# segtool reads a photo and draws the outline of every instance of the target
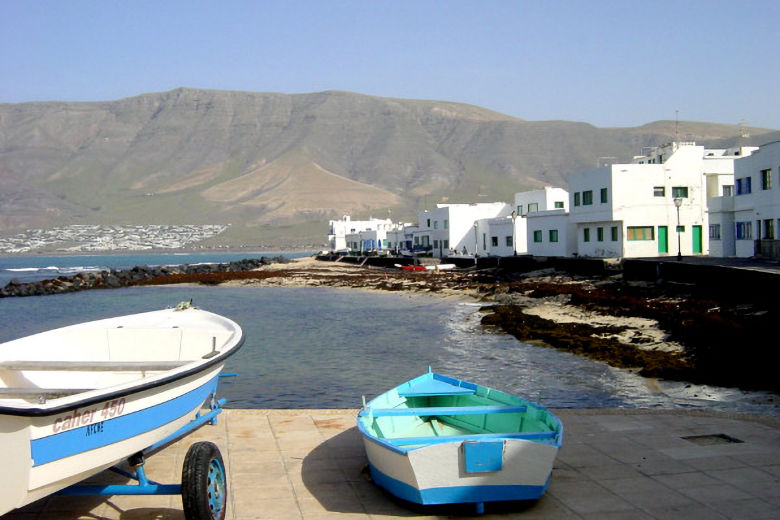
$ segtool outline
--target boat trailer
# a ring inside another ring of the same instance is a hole
[[[198,442],[189,447],[183,463],[181,484],[161,484],[150,479],[146,475],[144,465],[146,457],[179,440],[207,423],[213,425],[217,424],[217,416],[222,412],[226,399],[217,398],[215,385],[209,400],[209,410],[204,413],[198,411],[194,419],[164,439],[131,456],[126,460],[132,472],[125,471],[118,466],[112,466],[109,470],[137,482],[133,484],[115,484],[99,485],[75,484],[61,490],[55,494],[63,496],[163,495],[181,495],[185,520],[221,520],[225,518],[227,502],[227,474],[220,451],[214,443],[206,441]],[[219,377],[232,377],[237,374],[220,374]]]

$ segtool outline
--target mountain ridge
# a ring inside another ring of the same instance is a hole
[[[0,103],[0,231],[65,223],[234,223],[230,230],[242,230],[246,236],[280,226],[298,225],[325,226],[328,219],[344,215],[392,215],[396,218],[414,218],[415,211],[437,200],[468,202],[507,199],[507,194],[548,185],[564,187],[567,174],[595,166],[603,156],[626,162],[644,147],[662,145],[676,135],[699,142],[736,143],[740,126],[711,123],[656,121],[637,127],[598,128],[588,123],[564,121],[529,121],[471,105],[447,101],[386,98],[333,90],[308,94],[286,94],[180,88],[165,92],[143,94],[114,101]],[[774,135],[770,129],[751,128],[751,144]]]

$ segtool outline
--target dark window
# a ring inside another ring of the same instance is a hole
[[[762,190],[767,190],[771,188],[771,169],[761,170],[761,184]]]
[[[719,224],[711,224],[709,227],[709,238],[712,240],[720,240],[721,238],[721,225]]]
[[[736,222],[736,238],[740,240],[748,240],[752,239],[752,222]]]
[[[593,201],[593,194],[591,190],[590,190],[582,192],[582,197],[583,205],[592,205]]]
[[[603,203],[607,203],[608,201],[608,189],[603,187],[600,191],[600,202]]]
[[[745,178],[736,179],[736,195],[750,194],[752,190],[752,186],[751,177],[743,177]]]
[[[763,221],[763,234],[762,238],[771,240],[775,238],[774,221],[771,219],[767,219]]]

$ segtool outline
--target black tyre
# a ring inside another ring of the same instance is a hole
[[[213,442],[199,442],[191,445],[185,457],[182,473],[182,498],[184,515],[186,520],[223,520],[226,514],[227,498],[227,481],[225,467],[219,449]]]

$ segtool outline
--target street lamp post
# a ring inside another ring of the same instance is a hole
[[[517,257],[516,242],[516,227],[515,227],[517,215],[517,211],[513,209],[511,216],[513,225],[512,228],[512,233],[513,255]]]
[[[674,197],[673,201],[677,211],[677,229],[678,247],[677,260],[680,261],[682,260],[681,249],[681,239],[680,232],[681,234],[680,219],[680,208],[682,204],[683,200],[681,197]]]

